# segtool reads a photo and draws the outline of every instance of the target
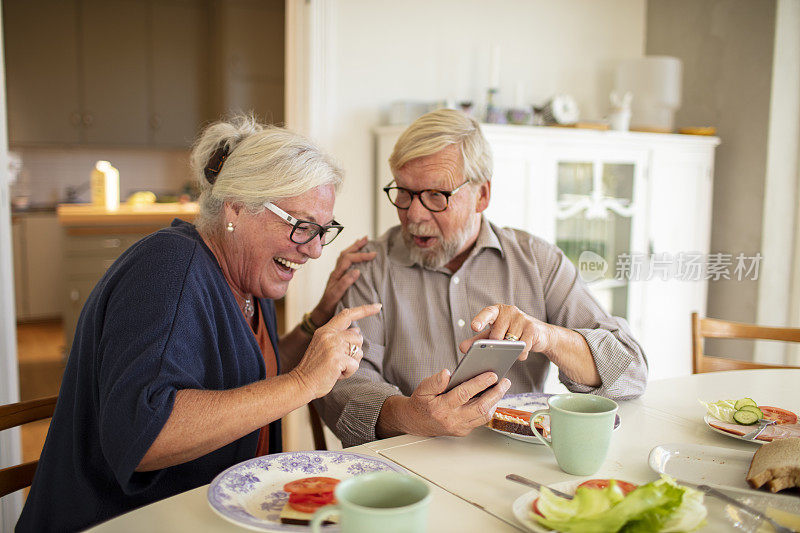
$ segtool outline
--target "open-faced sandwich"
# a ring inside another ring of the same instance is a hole
[[[708,425],[721,431],[735,435],[742,436],[754,430],[753,426],[760,420],[767,420],[775,423],[766,427],[756,438],[760,441],[770,442],[775,440],[800,437],[800,426],[797,415],[792,412],[782,408],[763,405],[759,405],[753,400],[749,398],[743,398],[738,400],[724,400],[711,403],[700,400],[700,403],[706,407],[708,415]]]
[[[546,528],[558,531],[590,531],[595,533],[625,531],[692,531],[702,526],[705,522],[707,511],[703,503],[704,494],[694,489],[676,484],[668,475],[658,480],[641,486],[617,480],[601,479],[590,480],[579,485],[572,499],[565,499],[555,495],[544,486],[539,497],[533,502],[530,512],[530,518]]]
[[[786,438],[767,443],[758,449],[753,456],[746,479],[751,486],[756,489],[766,486],[773,493],[786,489],[800,486],[800,438]]]
[[[289,493],[289,498],[280,513],[281,522],[287,524],[308,525],[316,510],[325,505],[336,503],[333,491],[340,480],[328,477],[307,477],[287,483],[283,488],[285,492]],[[324,520],[323,524],[335,523],[336,517]]]
[[[534,436],[529,424],[532,413],[530,412],[501,407],[497,407],[491,420],[487,425],[492,428],[501,431],[519,434],[532,437]],[[533,421],[537,430],[545,434],[546,432],[541,423],[541,419]]]

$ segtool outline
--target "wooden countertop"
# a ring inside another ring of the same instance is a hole
[[[103,207],[86,204],[58,204],[57,211],[59,223],[64,227],[83,226],[103,226],[154,225],[163,227],[169,225],[174,218],[180,218],[187,221],[192,221],[198,213],[199,208],[197,203],[155,203],[135,205],[121,204],[118,210],[110,211]]]

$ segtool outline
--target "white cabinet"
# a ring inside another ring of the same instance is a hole
[[[705,313],[707,283],[702,272],[687,276],[680,264],[687,255],[704,261],[709,251],[714,148],[720,143],[717,138],[674,135],[491,125],[481,126],[493,150],[494,164],[490,204],[485,216],[499,225],[521,228],[557,244],[581,270],[596,298],[613,314],[627,319],[649,358],[650,380],[691,373],[690,313]],[[376,190],[376,235],[397,224],[397,214],[380,189],[392,179],[387,162],[395,141],[404,128],[388,127],[376,130],[377,143]]]

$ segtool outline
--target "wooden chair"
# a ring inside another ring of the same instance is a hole
[[[757,339],[800,342],[800,328],[787,328],[767,327],[708,318],[699,318],[698,313],[692,313],[693,359],[693,374],[727,370],[799,368],[795,366],[762,364],[732,359],[703,355],[703,338]]]
[[[53,396],[0,406],[0,431],[19,426],[31,422],[51,418],[55,408],[57,396]],[[39,460],[36,460],[5,468],[0,470],[0,497],[17,491],[31,485]]]
[[[308,403],[308,407],[315,449],[318,450],[328,450],[325,435],[323,429],[323,424],[320,416],[312,403]]]

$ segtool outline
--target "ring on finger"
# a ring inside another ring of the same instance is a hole
[[[519,339],[520,338],[510,333],[506,333],[505,337],[504,338],[505,340],[514,341],[518,341]]]
[[[354,344],[352,344],[351,346],[350,344],[350,349],[348,355],[351,357],[355,358],[357,354],[358,350],[358,346]]]

